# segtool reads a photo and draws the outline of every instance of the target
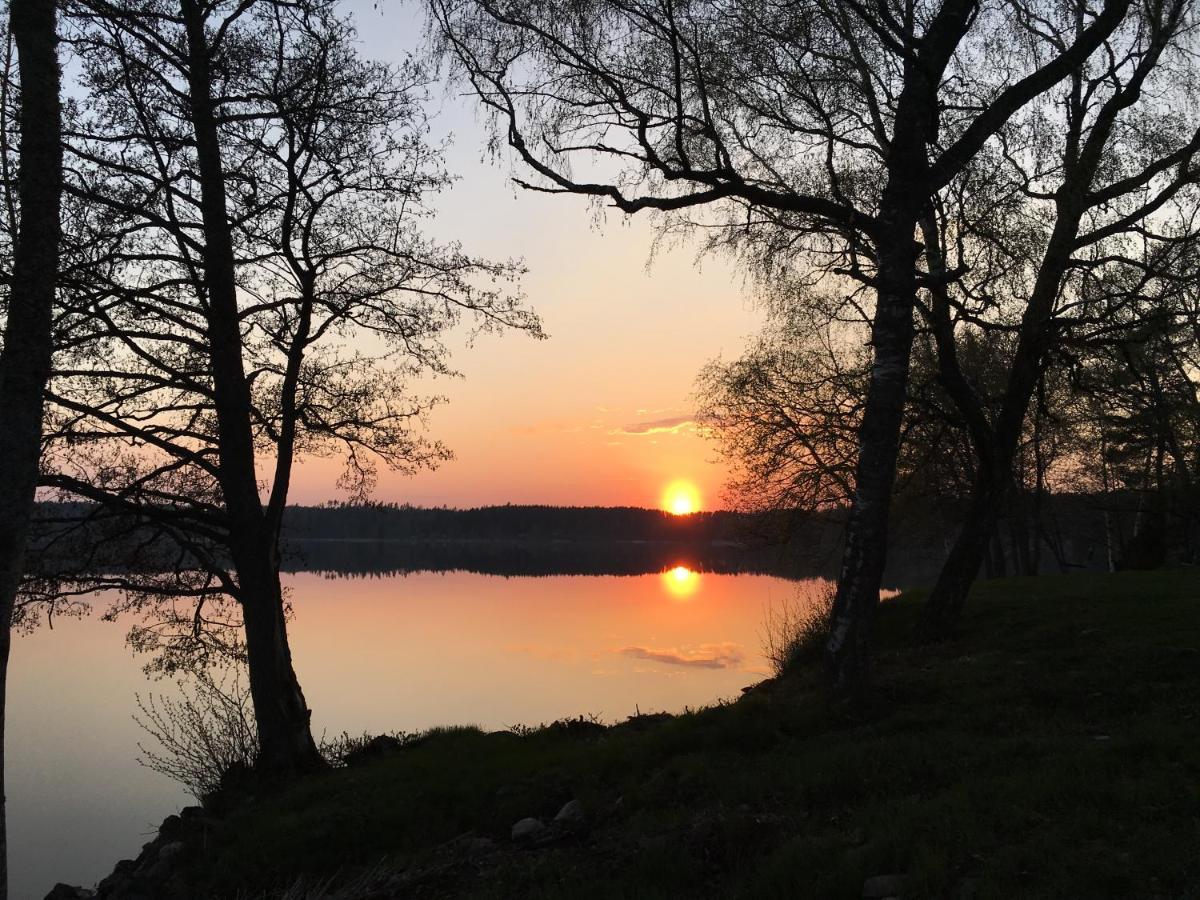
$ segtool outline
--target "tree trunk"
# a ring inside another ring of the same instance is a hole
[[[1005,473],[997,477],[995,469],[990,466],[981,466],[964,523],[951,552],[940,572],[923,614],[925,632],[934,637],[945,637],[957,622],[969,591],[991,542],[999,542],[996,526],[1000,509],[1004,503],[1010,482]]]
[[[980,473],[965,520],[952,552],[929,597],[923,617],[924,630],[932,638],[943,636],[953,631],[979,568],[984,546],[996,526],[997,508],[1013,481],[1015,461],[1029,405],[1044,371],[1046,349],[1053,338],[1052,314],[1062,278],[1070,262],[1082,212],[1080,196],[1091,178],[1074,172],[1074,191],[1061,190],[1056,202],[1057,218],[1040,266],[1034,288],[1021,321],[1018,343],[1006,384],[1001,409],[993,427],[990,447],[978,447],[981,459]],[[1028,572],[1028,541],[1014,542],[1014,559]]]
[[[11,625],[16,596],[21,581],[38,476],[44,396],[51,365],[51,324],[57,284],[62,178],[60,83],[57,55],[56,5],[48,0],[10,0],[10,25],[17,47],[21,87],[20,110],[20,157],[18,187],[21,215],[14,253],[14,265],[3,353],[0,360],[0,457],[4,462],[4,477],[0,479],[0,900],[8,897],[6,818],[4,803],[4,725],[7,673],[11,644]]]
[[[931,202],[928,147],[937,143],[940,106],[938,91],[943,71],[971,22],[973,5],[969,2],[943,2],[921,39],[921,49],[905,61],[893,133],[887,151],[887,175],[873,236],[876,254],[876,306],[872,327],[873,360],[859,436],[859,454],[855,477],[855,490],[825,658],[827,671],[835,693],[857,694],[868,684],[870,634],[886,560],[889,511],[894,484],[915,330],[913,319],[917,293],[916,262],[922,248],[915,238],[916,226]]]
[[[311,734],[310,717],[291,664],[279,578],[277,547],[259,497],[251,413],[251,395],[243,364],[234,256],[227,212],[224,170],[212,92],[211,59],[203,15],[195,0],[180,0],[187,34],[190,113],[195,136],[205,247],[204,287],[206,292],[209,351],[218,434],[220,484],[229,522],[230,548],[237,577],[247,643],[248,667],[260,745],[259,769],[265,772],[284,776],[324,767]]]
[[[254,600],[242,604],[251,695],[253,699],[259,740],[258,769],[273,775],[292,775],[314,770],[325,766],[311,733],[311,716],[294,670],[287,637],[281,586],[277,566],[261,565],[253,572],[239,572],[240,586]]]
[[[902,222],[893,230],[893,246],[880,253],[879,279],[880,287],[872,330],[874,354],[863,420],[860,427],[854,501],[847,529],[843,560],[834,606],[831,634],[826,647],[826,667],[836,692],[849,695],[861,691],[869,679],[869,653],[870,633],[886,559],[889,510],[895,475],[914,333],[913,314],[916,289],[914,271],[916,245],[913,239],[915,216],[904,227]]]
[[[1030,531],[1028,525],[1028,500],[1022,487],[1015,485],[1011,495],[1011,512],[1009,520],[1010,533],[1019,574],[1027,576],[1034,574],[1030,543]]]
[[[1007,576],[1007,559],[1003,542],[998,534],[994,534],[992,542],[992,552],[995,560],[996,572],[996,577],[1003,578]]]

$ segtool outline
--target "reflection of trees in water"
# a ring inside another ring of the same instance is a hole
[[[465,571],[504,576],[597,575],[637,575],[658,573],[682,564],[695,571],[726,573],[786,574],[787,567],[778,547],[756,549],[686,542],[582,541],[527,541],[479,540],[434,542],[320,539],[293,541],[284,564],[285,571],[313,571],[346,576],[394,575],[430,571]]]
[[[835,577],[839,535],[831,531],[823,541],[815,541],[798,552],[794,547],[780,545],[753,547],[675,542],[654,543],[627,541],[595,542],[452,541],[430,542],[355,540],[304,540],[291,543],[283,567],[286,572],[315,572],[340,577],[380,577],[442,571],[460,571],[508,577],[537,577],[561,575],[630,576],[664,573],[681,566],[692,572],[723,574],[761,574],[787,578]],[[900,564],[889,570],[887,584],[917,584],[936,575],[936,561],[919,556],[901,557]]]

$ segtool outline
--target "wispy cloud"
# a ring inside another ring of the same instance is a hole
[[[632,423],[615,428],[608,433],[612,434],[633,435],[639,436],[669,433],[676,434],[695,430],[697,424],[693,416],[678,416],[654,420]]]
[[[654,648],[635,646],[622,648],[619,653],[630,658],[654,661],[676,666],[713,669],[734,669],[740,667],[746,658],[744,650],[739,644],[726,642],[718,644],[704,644],[693,649],[681,648]]]

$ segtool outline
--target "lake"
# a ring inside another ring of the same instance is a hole
[[[315,734],[411,731],[443,724],[476,724],[490,730],[590,713],[610,723],[638,712],[676,711],[733,697],[768,673],[761,649],[766,608],[810,591],[813,585],[760,574],[710,574],[679,567],[660,573],[625,576],[504,577],[458,572],[352,577],[297,572],[284,576],[296,612],[290,630],[296,668],[313,714]],[[124,641],[129,622],[110,623],[94,618],[55,621],[55,626],[16,639],[10,668],[7,740],[9,855],[12,898],[42,898],[57,880],[92,886],[119,859],[133,857],[166,815],[194,802],[181,787],[136,763],[137,743],[147,738],[132,718],[138,693],[177,694],[172,682],[148,682]]]

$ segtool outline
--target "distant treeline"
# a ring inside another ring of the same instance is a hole
[[[559,507],[539,505],[510,505],[468,509],[424,508],[395,505],[290,507],[284,521],[289,550],[285,568],[356,574],[458,569],[504,575],[582,574],[635,574],[653,572],[678,564],[713,572],[763,572],[787,577],[836,576],[846,512],[838,509],[817,513],[796,510],[749,513],[717,510],[678,517],[659,510],[628,507]],[[1060,495],[1049,498],[1032,524],[1019,514],[1003,518],[984,576],[1037,572],[1106,568],[1111,544],[1133,527],[1137,497]],[[885,581],[897,586],[925,584],[939,571],[961,511],[943,501],[907,500],[896,508]]]
[[[284,535],[295,539],[392,540],[411,541],[444,540],[579,541],[627,541],[744,542],[749,534],[763,530],[762,516],[727,511],[703,512],[679,517],[659,510],[633,507],[571,507],[540,505],[507,505],[465,509],[427,508],[399,505],[373,504],[361,505],[289,506],[284,518]]]
[[[519,505],[458,509],[377,504],[331,505],[289,507],[284,519],[284,569],[355,575],[461,570],[508,576],[567,574],[645,574],[682,564],[701,571],[769,573],[785,577],[834,576],[840,557],[845,511],[814,513],[793,510],[758,513],[719,511],[676,516],[658,510],[630,507],[566,507]],[[1130,547],[1145,505],[1137,495],[1051,495],[1032,519],[1021,515],[1003,517],[985,565],[984,577],[1035,571],[1067,571],[1122,566],[1122,547]],[[162,523],[109,512],[83,503],[41,503],[38,512],[40,539],[32,558],[42,574],[109,570],[171,570],[187,568],[190,549],[177,544]],[[945,502],[907,502],[896,508],[885,580],[892,587],[927,584],[943,561],[960,511]]]

